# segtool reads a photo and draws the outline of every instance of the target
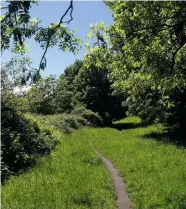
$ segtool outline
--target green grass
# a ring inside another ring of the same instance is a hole
[[[130,124],[140,124],[141,123],[141,119],[138,117],[134,117],[130,116],[123,119],[117,121],[113,123],[116,124],[127,124],[125,123]]]
[[[84,130],[84,133],[98,151],[111,160],[114,165],[118,170],[121,176],[123,177],[127,184],[127,190],[130,194],[133,206],[134,209],[186,209],[186,149],[182,147],[179,148],[173,145],[150,138],[147,134],[154,133],[160,133],[163,131],[163,127],[159,125],[159,126],[138,127],[136,128],[124,130],[120,132],[116,130],[108,128]],[[130,118],[119,121],[129,124],[133,122],[139,125],[139,118]]]
[[[2,187],[2,209],[35,209],[86,209],[88,208],[97,209],[101,208],[106,209],[111,209],[115,208],[115,196],[111,178],[108,172],[104,167],[101,160],[98,158],[87,143],[86,138],[82,139],[81,131],[73,134],[66,136],[56,148],[50,156],[42,157],[34,168],[27,173],[21,175],[16,177],[15,176],[10,179],[7,184]]]
[[[112,128],[84,128],[74,132],[69,135],[61,135],[59,131],[54,127],[52,127],[54,135],[61,141],[50,156],[42,157],[34,168],[25,174],[16,177],[12,177],[8,183],[2,187],[2,208],[17,209],[64,209],[77,209],[82,208],[107,209],[116,208],[114,187],[110,175],[99,158],[95,154],[89,145],[89,140],[95,149],[96,149],[109,159],[118,170],[121,176],[123,176],[127,184],[127,190],[132,201],[132,205],[133,209],[186,209],[186,149],[150,138],[150,133],[160,133],[164,130],[162,126],[146,126],[140,127],[140,119],[131,117],[115,123],[116,127],[122,123],[125,130],[119,131]]]

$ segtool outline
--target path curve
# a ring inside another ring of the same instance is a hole
[[[96,154],[100,157],[110,172],[114,181],[114,185],[116,190],[117,200],[117,204],[119,209],[131,209],[131,203],[129,199],[128,194],[125,190],[125,185],[122,178],[119,176],[117,171],[113,166],[111,162],[97,151],[95,149]]]
[[[126,187],[123,181],[122,177],[120,177],[116,169],[115,169],[110,161],[100,153],[96,150],[94,148],[90,142],[89,140],[89,144],[91,147],[102,160],[110,172],[113,179],[116,192],[117,199],[117,203],[118,209],[131,209],[131,202],[128,196],[128,194],[125,190]]]

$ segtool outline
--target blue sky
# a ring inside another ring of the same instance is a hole
[[[74,29],[78,29],[77,36],[84,42],[83,45],[85,45],[86,40],[86,36],[89,31],[89,24],[104,21],[107,26],[112,23],[112,13],[106,5],[101,1],[74,1],[73,20],[69,25],[69,28]],[[57,22],[60,18],[69,5],[69,1],[40,1],[37,7],[36,5],[31,8],[31,17],[38,17],[42,21],[40,25],[47,26],[52,22]],[[65,67],[73,63],[77,59],[82,59],[84,52],[84,48],[76,55],[71,54],[73,53],[67,52],[63,52],[57,49],[58,48],[48,49],[47,56],[47,67],[42,74],[43,76],[47,76],[51,74],[59,76],[64,71]],[[29,43],[31,50],[28,55],[32,59],[33,63],[33,67],[37,67],[38,69],[39,64],[43,51],[33,40],[29,40],[28,44]],[[6,61],[10,59],[12,53],[5,51],[2,57],[2,61]]]

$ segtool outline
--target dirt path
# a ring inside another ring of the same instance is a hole
[[[114,185],[116,190],[117,200],[117,204],[119,209],[131,209],[131,203],[128,196],[127,192],[125,190],[125,185],[122,178],[119,176],[117,170],[115,169],[110,161],[99,153],[99,152],[95,150],[96,154],[101,158],[106,166],[110,172],[112,176],[114,181]]]
[[[116,192],[117,200],[118,209],[131,209],[131,201],[129,199],[128,194],[125,190],[125,185],[122,178],[119,176],[117,171],[113,166],[111,162],[100,153],[96,150],[94,148],[90,142],[89,140],[89,144],[96,153],[102,160],[110,172],[112,176],[113,179]]]

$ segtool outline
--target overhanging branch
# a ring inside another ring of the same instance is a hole
[[[44,62],[45,63],[44,65],[46,66],[46,57],[45,57],[51,41],[52,36],[54,35],[61,25],[62,24],[66,23],[69,24],[73,19],[72,15],[73,9],[73,0],[71,0],[70,3],[69,7],[67,9],[63,15],[62,16],[59,22],[53,29],[49,36],[46,47],[45,48],[44,52],[40,61],[39,68],[39,72],[42,68]],[[63,22],[64,17],[69,13],[70,10],[70,19],[67,21]]]

